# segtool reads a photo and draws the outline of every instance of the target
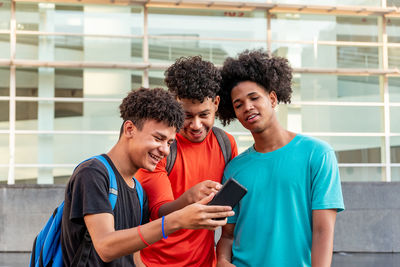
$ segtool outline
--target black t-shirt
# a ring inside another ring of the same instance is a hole
[[[135,188],[130,188],[123,179],[108,156],[103,154],[113,169],[116,177],[118,188],[118,195],[115,207],[113,211],[108,198],[109,192],[109,182],[108,173],[105,166],[96,159],[92,159],[81,164],[73,173],[66,187],[64,208],[62,221],[61,238],[64,266],[71,266],[71,263],[82,241],[87,230],[83,217],[88,214],[109,213],[114,215],[115,230],[120,230],[135,227],[140,224],[140,205],[137,193]],[[98,255],[93,246],[92,247],[87,266],[134,266],[132,254],[117,259],[109,263],[104,263]],[[143,215],[142,224],[147,223],[149,219],[147,197],[143,191]]]

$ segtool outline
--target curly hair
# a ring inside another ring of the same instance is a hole
[[[287,59],[280,57],[271,57],[261,49],[259,50],[246,50],[238,55],[237,59],[229,57],[224,62],[221,73],[222,77],[222,82],[220,95],[221,99],[219,106],[219,118],[224,126],[228,124],[236,118],[236,117],[231,100],[231,91],[237,84],[243,81],[251,81],[256,83],[264,88],[269,94],[272,90],[276,93],[278,102],[290,103],[292,90],[291,86],[292,70]]]
[[[177,133],[182,128],[184,120],[184,112],[181,105],[175,100],[172,94],[161,88],[149,89],[141,88],[135,91],[131,91],[123,100],[120,106],[120,115],[124,122],[127,120],[131,120],[136,127],[141,130],[145,120],[149,119],[153,119],[160,122],[165,122],[170,127],[175,127]]]
[[[191,99],[203,102],[205,98],[210,98],[214,99],[217,94],[219,93],[221,80],[220,70],[217,68],[210,62],[202,60],[202,56],[194,56],[192,57],[181,57],[165,71],[165,82],[169,91],[173,93],[177,97],[181,99]]]

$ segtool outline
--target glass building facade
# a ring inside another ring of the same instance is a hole
[[[287,129],[317,137],[330,143],[337,153],[342,181],[400,181],[400,0],[341,0],[331,1],[313,0],[255,1],[241,2],[237,1],[169,0],[146,1],[126,0],[0,0],[0,183],[65,183],[77,163],[93,155],[106,152],[116,143],[121,122],[118,107],[122,99],[129,91],[141,87],[163,87],[164,70],[179,57],[198,55],[219,65],[227,58],[247,49],[263,48],[272,54],[288,58],[294,70],[292,103],[277,107],[279,120]],[[240,152],[252,144],[252,137],[238,122],[224,128],[235,136]]]

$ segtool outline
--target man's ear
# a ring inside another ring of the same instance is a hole
[[[277,95],[275,91],[271,91],[269,94],[269,96],[271,103],[272,108],[275,108],[277,106],[278,102]]]
[[[134,125],[132,121],[128,120],[126,121],[125,122],[123,128],[123,135],[129,138],[129,137],[133,137],[136,134],[137,130],[136,126]]]
[[[216,95],[213,102],[216,107],[216,110],[218,110],[218,108],[220,101],[220,96],[217,95],[217,97]]]

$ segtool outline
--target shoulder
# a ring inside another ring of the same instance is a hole
[[[75,182],[89,182],[92,180],[96,179],[96,181],[99,181],[98,177],[102,177],[106,179],[101,179],[108,183],[107,178],[108,180],[108,172],[106,168],[99,160],[95,159],[90,159],[88,160],[83,162],[78,165],[75,169],[71,177],[71,179],[70,183]]]
[[[317,138],[301,134],[297,134],[296,136],[297,140],[296,145],[298,146],[302,149],[310,151],[314,153],[320,154],[324,154],[328,152],[332,152],[334,151],[332,147],[326,142]]]
[[[254,154],[254,149],[251,147],[249,147],[249,148],[231,160],[226,167],[227,171],[233,171],[239,168],[240,168],[249,161],[252,156],[253,152]]]

